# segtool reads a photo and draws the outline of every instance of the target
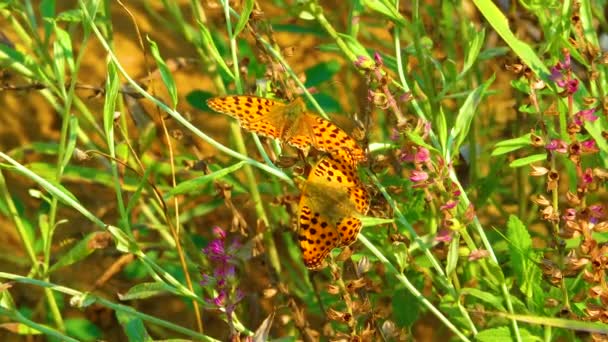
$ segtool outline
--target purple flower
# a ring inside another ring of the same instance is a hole
[[[554,81],[555,82],[557,82],[561,80],[563,76],[560,69],[556,66],[555,66],[551,68],[551,72],[550,79]]]
[[[210,289],[214,289],[217,294],[214,298],[206,298],[206,302],[215,307],[223,310],[226,314],[228,323],[230,327],[232,335],[236,333],[232,320],[232,314],[237,304],[244,297],[243,292],[238,289],[238,284],[239,280],[237,276],[236,266],[238,257],[243,254],[240,250],[242,245],[236,240],[228,245],[226,240],[227,236],[226,231],[218,227],[214,227],[213,232],[217,239],[210,242],[203,250],[213,270],[202,274],[201,286]]]

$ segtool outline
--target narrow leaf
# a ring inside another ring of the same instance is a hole
[[[248,162],[242,161],[231,166],[209,174],[193,179],[183,182],[178,185],[170,191],[165,194],[163,198],[168,199],[174,196],[195,191],[201,187],[212,181],[220,179],[225,176],[239,169]]]
[[[138,284],[130,288],[126,294],[118,294],[120,300],[124,301],[137,299],[141,299],[148,298],[161,295],[165,295],[169,293],[177,294],[174,288],[170,286],[165,283],[159,282],[155,282],[153,283],[144,283]]]
[[[175,82],[171,73],[163,58],[161,56],[157,44],[147,36],[147,39],[150,44],[151,52],[155,60],[157,65],[160,72],[161,78],[170,96],[171,100],[172,108],[175,109],[177,105],[178,99],[177,88]]]
[[[532,163],[546,160],[547,156],[547,155],[543,153],[544,154],[537,154],[518,159],[515,160],[508,165],[513,168],[520,167],[528,165]]]
[[[238,21],[235,28],[234,33],[233,32],[234,37],[238,36],[243,29],[246,25],[252,12],[254,5],[254,1],[252,0],[245,0],[243,6],[243,10],[241,13]]]
[[[499,142],[494,146],[494,149],[491,154],[492,156],[496,156],[505,154],[531,145],[531,134],[529,133],[520,137]]]
[[[468,135],[471,123],[477,110],[478,106],[490,85],[492,84],[496,76],[494,75],[487,80],[468,95],[468,97],[460,108],[453,128],[451,134],[455,139],[456,143],[454,147],[455,152],[461,145]]]
[[[137,341],[153,341],[153,340],[148,333],[142,320],[142,319],[123,310],[117,310],[116,315],[117,319],[122,327],[124,332],[128,339],[128,340],[132,342]]]

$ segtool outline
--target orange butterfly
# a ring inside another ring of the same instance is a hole
[[[306,267],[316,269],[321,267],[325,258],[333,248],[348,246],[355,241],[362,226],[360,218],[366,214],[370,205],[370,196],[356,174],[356,165],[349,154],[343,153],[339,156],[329,155],[321,159],[312,170],[303,185],[298,214],[298,239]]]
[[[207,100],[208,106],[214,111],[231,116],[237,119],[241,127],[260,135],[281,140],[299,149],[306,151],[312,146],[319,150],[333,154],[343,151],[347,151],[355,162],[364,161],[366,157],[364,151],[360,148],[355,140],[333,123],[307,111],[304,101],[299,98],[288,104],[270,99],[245,95],[238,95],[234,96],[216,97]]]

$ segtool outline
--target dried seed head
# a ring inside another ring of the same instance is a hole
[[[573,135],[581,132],[581,126],[578,124],[574,122],[570,122],[567,127],[567,131],[571,136]]]
[[[540,194],[533,196],[532,201],[538,205],[542,207],[545,207],[550,205],[551,203],[546,197]]]
[[[556,170],[551,170],[547,175],[547,191],[553,191],[557,189],[557,187],[559,179],[559,174]]]
[[[608,221],[603,221],[598,223],[593,226],[593,231],[598,232],[607,232],[608,230]]]
[[[545,175],[550,171],[547,168],[540,166],[531,165],[530,177],[531,176],[536,177]]]
[[[578,206],[581,202],[579,197],[575,194],[569,191],[566,194],[566,198],[569,205],[574,207]]]
[[[544,139],[540,136],[536,134],[532,133],[530,137],[531,141],[531,144],[535,147],[544,147],[545,143]]]

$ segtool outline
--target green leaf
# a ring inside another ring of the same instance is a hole
[[[466,138],[468,134],[472,120],[477,110],[477,108],[488,88],[493,82],[496,76],[494,75],[487,80],[468,95],[466,100],[460,108],[453,128],[450,135],[455,139],[456,142],[453,150],[457,151]]]
[[[114,111],[116,104],[120,84],[119,83],[119,76],[114,63],[109,59],[107,70],[107,80],[105,92],[106,95],[104,101],[103,113],[104,125],[104,131],[106,135],[106,140],[109,146],[113,149],[114,143],[113,127],[114,123]]]
[[[57,26],[55,26],[55,31],[56,37],[54,55],[56,63],[58,58],[65,62],[70,72],[73,73],[75,69],[73,52],[73,48],[71,42],[71,38],[68,32],[64,30]]]
[[[47,81],[48,79],[41,70],[39,64],[29,56],[11,47],[7,44],[0,44],[0,66],[17,72],[27,78],[37,79],[41,81]]]
[[[128,235],[118,228],[113,226],[107,226],[108,231],[111,233],[114,238],[116,245],[116,249],[121,252],[128,253],[138,253],[140,250],[136,243],[131,239]]]
[[[372,58],[370,54],[368,52],[365,47],[354,38],[348,35],[344,34],[338,33],[338,36],[345,42],[349,49],[354,54],[358,57],[361,56],[371,60]]]
[[[406,136],[415,144],[419,146],[427,148],[429,151],[433,151],[438,152],[436,148],[424,141],[424,139],[417,133],[413,131],[406,131]]]
[[[543,153],[544,154],[537,154],[518,159],[514,160],[508,166],[513,168],[525,166],[535,162],[544,161],[547,159],[547,155]]]
[[[318,104],[323,108],[325,112],[336,113],[343,112],[342,108],[339,102],[335,98],[324,93],[318,93],[313,95],[313,97]],[[312,109],[312,106],[307,107]],[[309,101],[306,102],[309,104]]]
[[[175,109],[177,105],[178,99],[177,88],[175,82],[171,73],[168,67],[163,59],[160,54],[157,44],[147,36],[147,39],[150,44],[151,52],[155,60],[157,65],[160,72],[161,78],[170,96],[171,100],[172,108]]]
[[[82,21],[84,16],[83,15],[82,11],[79,9],[72,9],[60,13],[56,16],[55,21],[58,22],[69,22],[73,23],[76,22],[80,22]]]
[[[42,334],[42,332],[32,327],[25,325],[27,324],[14,322],[12,323],[8,323],[0,324],[0,328],[14,334],[21,335],[38,335]],[[48,328],[51,328],[49,327],[50,326],[42,325]]]
[[[101,330],[94,324],[90,321],[86,319],[78,318],[70,318],[65,321],[66,333],[70,336],[74,337],[80,341],[95,341],[99,340],[102,336]]]
[[[502,298],[491,293],[480,290],[476,288],[463,288],[460,292],[460,296],[471,296],[476,298],[490,305],[495,309],[499,311],[506,311],[502,303],[503,302]]]
[[[305,71],[306,77],[306,81],[305,86],[308,88],[322,84],[322,83],[332,79],[334,75],[338,73],[341,68],[340,63],[336,60],[332,60],[317,64],[309,68]]]
[[[211,56],[215,61],[220,68],[234,81],[235,76],[234,75],[221,56],[216,45],[213,40],[213,39],[209,30],[203,23],[199,22],[199,28],[201,31],[201,37],[203,41],[203,45],[205,46],[207,52],[211,54]]]
[[[410,327],[418,320],[420,313],[420,305],[415,305],[417,299],[411,293],[402,288],[399,288],[392,293],[391,298],[392,298],[391,302],[393,315],[396,323],[399,327]],[[422,285],[420,279],[421,278],[415,278],[417,284],[413,285]]]
[[[447,151],[447,145],[446,147],[448,134],[447,127],[447,123],[446,119],[445,114],[442,107],[440,107],[440,111],[436,118],[437,120],[436,124],[437,126],[437,131],[439,138],[440,145],[442,149],[442,153],[443,152]]]
[[[245,0],[243,10],[240,15],[239,19],[236,25],[233,35],[235,37],[239,35],[239,34],[243,29],[246,25],[249,19],[249,18],[254,6],[254,1],[252,0]]]
[[[116,315],[117,319],[122,327],[124,332],[127,336],[129,341],[135,342],[136,341],[154,341],[147,332],[144,324],[142,319],[123,310],[117,310]]]
[[[473,38],[468,41],[467,45],[466,54],[464,63],[462,71],[460,73],[459,77],[465,74],[473,65],[477,59],[484,43],[485,37],[485,30],[476,31],[475,27],[471,25],[470,29],[473,33]]]
[[[450,277],[457,267],[459,256],[460,238],[460,234],[457,232],[453,232],[453,237],[450,244],[447,257],[446,272],[446,276]]]
[[[515,336],[513,336],[509,327],[499,327],[497,328],[493,328],[480,331],[475,337],[476,340],[482,342],[511,342],[516,340]],[[521,336],[523,342],[531,342],[542,341],[542,339],[533,335],[528,331],[520,327],[519,332]]]
[[[494,146],[494,150],[492,151],[491,156],[496,156],[505,154],[519,149],[524,147],[531,146],[531,132],[520,137],[499,142]]]
[[[362,223],[363,227],[369,227],[374,226],[391,223],[395,222],[395,220],[393,219],[389,219],[374,217],[362,217],[360,219]]]
[[[520,221],[518,217],[511,215],[507,223],[507,237],[510,243],[509,248],[511,263],[514,272],[521,291],[525,294],[527,298],[532,298],[535,289],[535,285],[539,283],[542,277],[539,269],[535,262],[537,258],[536,254],[533,250],[531,237],[526,226]]]
[[[52,186],[53,186],[62,193],[73,201],[78,202],[78,199],[66,188],[61,184],[54,180],[56,170],[54,165],[42,163],[31,163],[30,166],[30,171],[37,174],[41,177]],[[64,204],[70,205],[71,204],[66,202],[60,197],[57,198]],[[53,194],[53,191],[46,189],[48,192]],[[23,174],[27,177],[29,175]]]
[[[141,283],[134,286],[130,288],[126,294],[118,294],[120,300],[123,301],[148,298],[156,296],[163,295],[170,293],[177,294],[174,288],[170,286],[165,283],[159,282],[155,282],[153,283]]]
[[[505,280],[504,275],[502,269],[499,264],[497,264],[494,260],[488,259],[486,259],[486,264],[489,270],[488,272],[493,276],[491,277],[487,277],[485,278],[489,281],[496,280],[495,286],[500,286],[498,285],[504,284]]]
[[[395,6],[389,3],[385,0],[364,0],[363,5],[385,16],[394,22],[402,26],[407,26],[408,23],[399,12],[395,7]]]
[[[73,155],[76,145],[79,130],[78,119],[75,115],[70,115],[69,120],[69,128],[67,145],[64,153],[64,157],[61,165],[63,169],[68,165]]]
[[[55,0],[43,0],[40,4],[40,12],[43,19],[44,27],[44,44],[46,45],[52,32],[54,24],[55,10],[56,7]]]
[[[199,110],[204,111],[211,112],[211,110],[206,103],[207,99],[214,97],[214,94],[204,91],[198,90],[194,90],[186,95],[186,100],[190,105]]]
[[[106,239],[106,232],[97,231],[88,234],[75,245],[66,253],[60,257],[58,261],[49,268],[49,274],[60,268],[71,265],[75,263],[84,259],[91,254],[101,246],[99,244],[94,242],[94,240],[99,239]]]
[[[201,187],[212,181],[218,180],[231,173],[239,169],[247,163],[246,161],[242,161],[231,166],[197,178],[182,182],[162,197],[166,200],[174,196],[195,191]]]

